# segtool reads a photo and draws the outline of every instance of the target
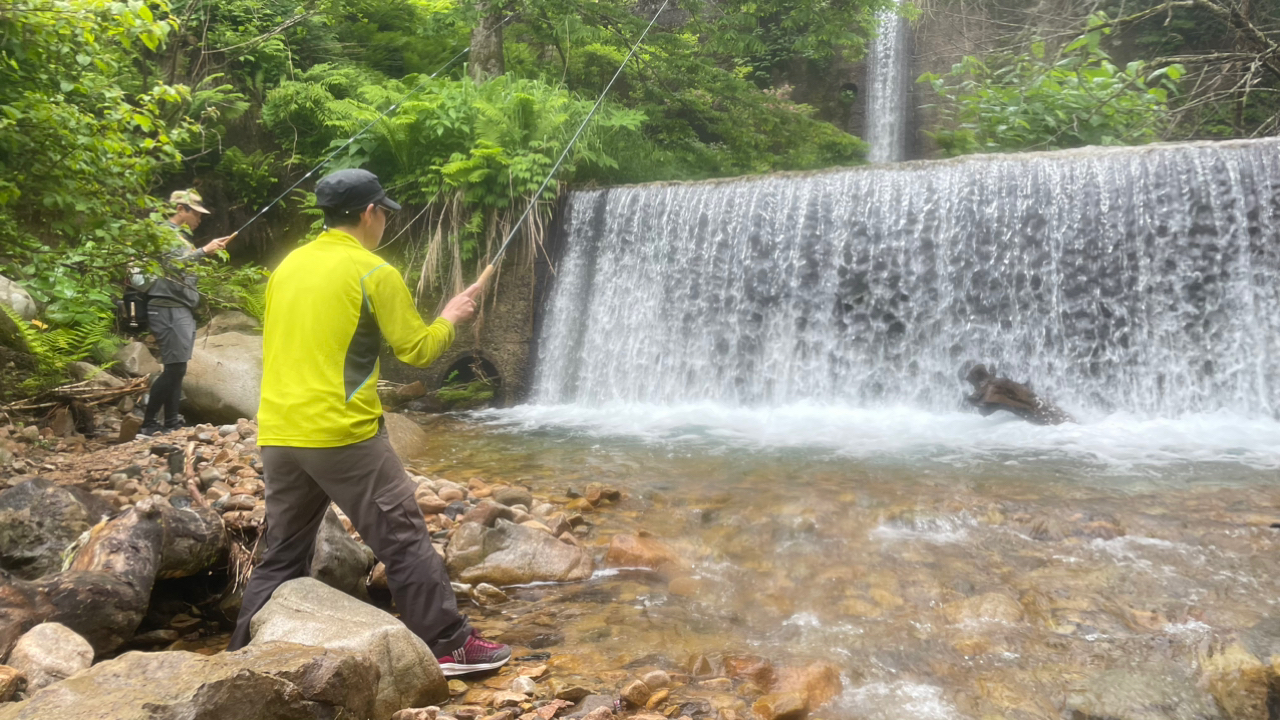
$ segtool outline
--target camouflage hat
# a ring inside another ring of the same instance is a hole
[[[206,214],[212,214],[202,204],[202,197],[195,190],[189,189],[187,190],[180,190],[172,192],[169,198],[170,204],[177,205],[185,205],[199,213]]]

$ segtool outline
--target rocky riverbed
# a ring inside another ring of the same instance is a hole
[[[379,630],[366,646],[349,640],[383,624],[398,626],[399,658],[415,645],[402,627],[363,601],[393,611],[383,568],[335,507],[321,530],[311,574],[326,585],[294,590],[302,619],[278,620],[283,593],[276,593],[250,650],[220,655],[235,617],[245,574],[261,548],[256,540],[266,513],[255,425],[245,420],[222,426],[202,425],[160,436],[110,444],[61,438],[28,427],[0,427],[6,454],[0,490],[0,556],[6,588],[0,592],[0,634],[9,665],[0,669],[0,717],[143,717],[145,706],[211,717],[325,717],[316,707],[330,707],[354,717],[438,717],[545,720],[558,716],[732,717],[745,714],[751,702],[765,715],[784,716],[823,706],[841,691],[840,671],[830,662],[776,667],[763,658],[622,659],[598,665],[560,656],[556,616],[562,610],[577,616],[579,603],[514,602],[504,587],[581,587],[608,566],[656,575],[685,564],[671,547],[645,533],[601,536],[592,518],[625,502],[619,489],[591,482],[547,498],[516,483],[490,482],[476,475],[459,482],[412,472],[418,504],[456,581],[454,589],[482,632],[515,645],[515,661],[494,674],[445,682],[437,670],[418,677],[383,666],[382,683],[394,686],[371,700],[356,691],[316,696],[315,675],[363,686],[342,650],[369,655],[387,642]],[[173,556],[171,516],[201,517],[211,541],[177,570],[153,562],[140,574],[129,559],[152,552],[147,539],[155,537],[157,557]],[[285,698],[251,710],[205,688],[282,673],[293,673],[291,689],[306,698],[301,704],[288,702],[289,692],[249,680],[233,697],[256,691]],[[317,623],[333,636],[323,651],[293,647],[262,651],[262,640],[315,636]],[[397,448],[414,447],[426,437],[402,417],[388,419]],[[101,599],[118,577],[151,591]],[[345,603],[357,603],[339,613],[349,625],[336,632],[321,620]],[[102,536],[120,541],[109,561],[86,565],[103,552]],[[416,648],[422,666],[435,666],[424,646]],[[744,678],[751,679],[744,693],[733,689]],[[364,606],[374,614],[354,623]],[[413,710],[415,700],[436,704]]]
[[[485,635],[513,644],[515,660],[496,673],[450,680],[425,671],[406,674],[350,640],[366,636],[385,646],[398,624],[377,613],[350,625],[361,609],[393,611],[380,567],[336,511],[324,525],[312,572],[324,585],[299,587],[273,611],[272,627],[245,652],[222,654],[263,515],[261,469],[248,420],[118,444],[61,440],[17,427],[0,430],[10,454],[0,485],[0,554],[9,587],[78,588],[49,582],[103,556],[104,541],[147,508],[163,521],[168,508],[221,522],[226,544],[205,567],[189,539],[178,554],[161,541],[159,571],[130,634],[107,633],[78,614],[8,632],[16,644],[0,676],[0,718],[61,717],[106,697],[196,717],[368,717],[548,720],[555,717],[780,718],[1270,718],[1280,692],[1280,628],[1277,544],[1280,492],[1266,471],[1232,483],[1083,482],[1068,469],[1018,466],[972,471],[870,466],[806,454],[696,453],[538,432],[512,434],[451,418],[389,416],[389,428],[418,485],[417,502],[451,571],[460,603]],[[0,630],[18,617],[10,593],[0,593]],[[37,668],[28,649],[56,646],[66,651]],[[23,534],[36,509],[60,520]],[[399,658],[423,652],[401,634]],[[323,637],[324,650],[280,641]],[[279,699],[244,707],[245,692]]]

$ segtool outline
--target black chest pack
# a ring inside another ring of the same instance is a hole
[[[147,296],[145,291],[132,287],[127,287],[120,299],[116,300],[116,325],[119,332],[127,334],[140,334],[148,331],[147,312]]]

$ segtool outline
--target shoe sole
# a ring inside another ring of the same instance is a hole
[[[502,660],[489,663],[470,664],[442,663],[439,666],[444,676],[449,677],[496,669],[501,667],[510,661],[510,656]]]

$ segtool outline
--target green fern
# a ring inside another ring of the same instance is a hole
[[[266,302],[266,288],[265,284],[260,284],[256,286],[244,289],[239,293],[240,297],[240,308],[247,314],[251,316],[260,322],[264,321]]]
[[[113,317],[100,311],[94,320],[73,326],[41,331],[32,323],[23,319],[15,312],[6,306],[0,305],[0,309],[13,321],[36,364],[36,374],[22,383],[21,388],[27,391],[39,391],[57,384],[65,379],[65,369],[72,363],[94,356],[95,352],[112,342]]]

